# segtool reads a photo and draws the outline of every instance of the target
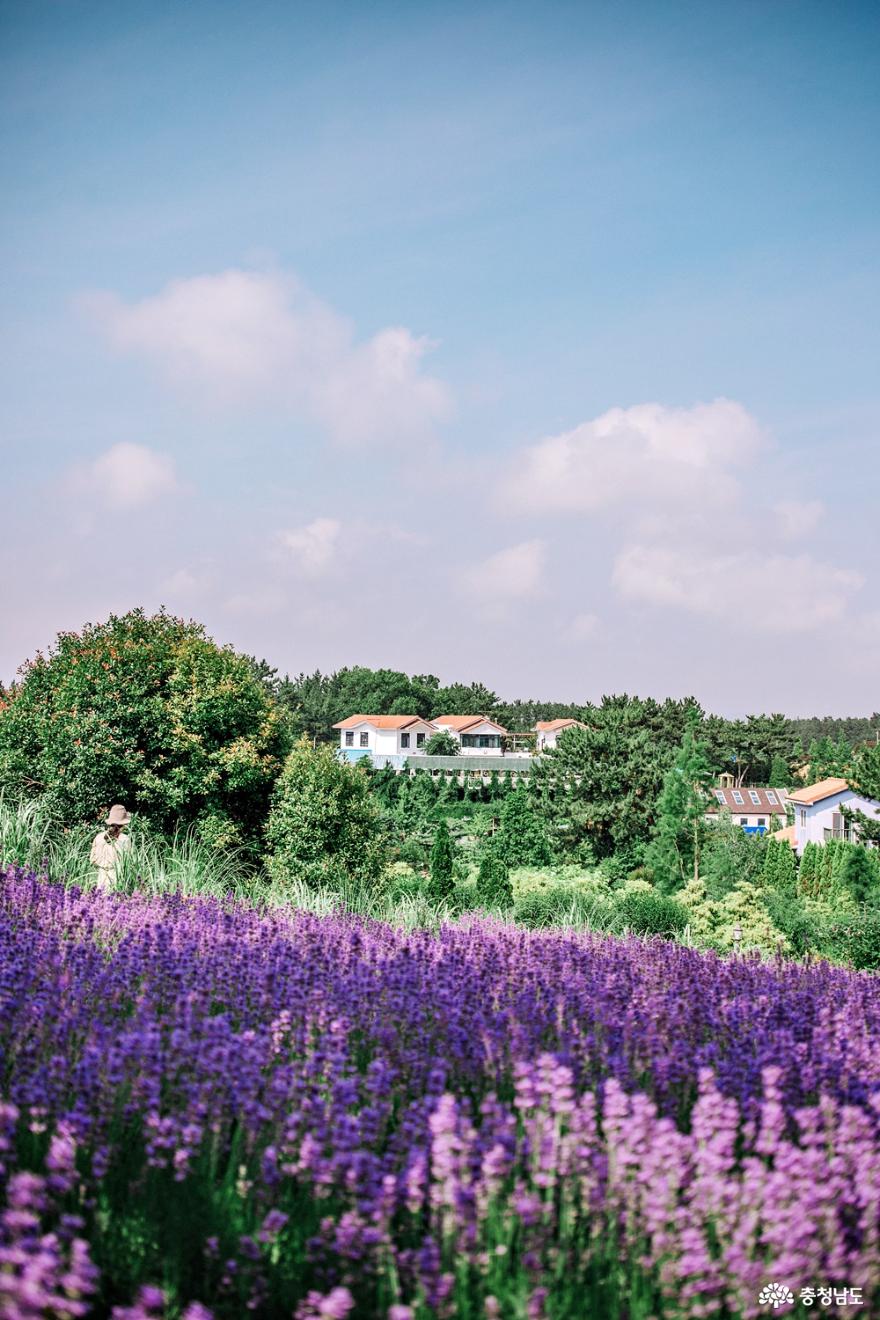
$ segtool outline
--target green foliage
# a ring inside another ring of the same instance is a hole
[[[761,880],[766,888],[775,890],[790,897],[794,897],[797,889],[797,868],[792,847],[788,842],[778,840],[770,837],[767,843]]]
[[[700,875],[711,898],[719,900],[739,883],[761,883],[768,840],[766,836],[746,833],[733,819],[729,811],[720,811],[717,819],[707,831],[700,862]]]
[[[287,760],[277,786],[267,832],[269,846],[268,871],[274,883],[282,888],[295,880],[312,887],[338,888],[346,883],[373,889],[379,884],[386,864],[385,832],[379,810],[370,793],[370,772],[340,760],[330,746],[314,748],[304,739],[296,745]]]
[[[429,894],[433,901],[448,901],[455,891],[455,862],[454,847],[446,820],[441,820],[436,828],[430,855],[430,871]]]
[[[484,852],[480,860],[476,884],[476,896],[480,906],[492,908],[510,908],[513,904],[513,890],[508,866],[495,847],[490,845]]]
[[[549,864],[551,860],[551,852],[543,820],[532,807],[526,790],[520,786],[505,798],[500,815],[500,827],[496,840],[497,853],[509,867]]]
[[[635,934],[671,937],[681,933],[688,923],[688,913],[681,903],[651,887],[637,883],[625,886],[615,897],[614,905],[622,925]]]
[[[836,742],[828,735],[811,741],[808,752],[809,769],[808,774],[809,782],[817,782],[830,777],[845,777],[851,768],[852,760],[852,748],[842,733]]]
[[[777,753],[772,756],[768,779],[768,786],[787,788],[791,782],[791,769],[787,758]]]
[[[822,849],[820,845],[811,841],[806,844],[800,862],[798,873],[798,890],[801,895],[814,898],[819,896],[821,885],[822,857]]]
[[[880,745],[876,745],[862,749],[856,756],[849,781],[850,787],[861,797],[880,804]],[[857,827],[859,838],[864,842],[870,841],[880,844],[880,818],[873,819],[861,811],[842,807],[842,812],[845,818]]]
[[[800,957],[817,946],[820,938],[821,922],[809,909],[803,900],[786,892],[770,889],[764,893],[764,903],[768,914],[773,924],[786,938],[793,952]]]
[[[880,887],[880,870],[876,858],[876,852],[873,857],[863,845],[850,845],[842,857],[839,878],[842,885],[856,903],[876,902],[877,892]]]
[[[703,880],[690,881],[675,897],[688,911],[688,932],[693,943],[702,947],[714,948],[723,953],[756,951],[766,956],[788,951],[789,945],[784,933],[776,927],[765,905],[765,891],[755,884],[741,883],[719,900],[710,898]],[[742,934],[738,945],[734,936],[738,927]]]
[[[458,741],[450,731],[441,729],[429,736],[424,745],[424,753],[433,756],[458,756],[460,749]]]
[[[111,804],[120,800],[169,835],[194,823],[219,843],[257,842],[263,830],[273,785],[291,741],[283,716],[250,659],[213,643],[200,626],[160,613],[151,617],[137,611],[58,636],[55,650],[29,661],[0,714],[0,786],[20,797],[43,797],[53,816],[66,825],[101,819]]]
[[[663,788],[658,799],[653,837],[645,855],[646,864],[652,869],[657,886],[668,895],[681,887],[691,875],[698,875],[702,845],[707,829],[712,827],[706,823],[707,789],[712,777],[712,769],[707,757],[706,746],[697,738],[694,723],[686,731],[674,761],[664,778]]]
[[[850,964],[857,970],[880,971],[880,911],[868,909],[827,923],[821,933],[820,951],[832,959]]]

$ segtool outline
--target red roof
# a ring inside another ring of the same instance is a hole
[[[548,721],[538,721],[533,729],[538,732],[546,732],[559,731],[566,728],[573,727],[586,727],[578,720],[571,718],[558,718]]]
[[[711,791],[715,800],[709,807],[710,811],[725,808],[738,815],[761,814],[785,815],[785,789],[742,787],[737,789],[733,788],[716,788]],[[768,798],[768,794],[772,794],[775,800],[771,802]],[[742,800],[736,802],[734,793]],[[758,798],[757,802],[753,800],[752,793]]]
[[[355,714],[333,725],[333,729],[351,729],[362,723],[366,723],[380,729],[403,729],[415,723],[421,723],[432,728],[430,721],[411,715],[373,715]]]

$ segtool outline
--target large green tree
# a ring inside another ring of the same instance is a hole
[[[262,834],[273,786],[291,742],[287,722],[251,659],[213,642],[201,626],[161,612],[152,616],[136,610],[103,623],[60,634],[54,649],[27,662],[0,712],[0,787],[23,796],[44,798],[64,824],[100,819],[113,802],[120,801],[166,832],[196,823],[215,842],[253,843]]]
[[[375,887],[381,882],[386,864],[386,832],[379,807],[370,790],[369,772],[360,765],[352,765],[339,759],[331,746],[313,746],[304,738],[291,751],[277,785],[267,829],[269,852],[267,863],[271,877],[282,887],[294,879],[315,888]]]
[[[880,806],[880,744],[864,748],[857,754],[849,782],[850,786],[859,796]],[[880,818],[876,819],[859,810],[843,808],[843,813],[850,822],[856,825],[860,839],[864,842],[869,841],[880,844]]]
[[[546,865],[552,861],[552,854],[543,819],[533,806],[525,788],[519,786],[504,799],[500,815],[500,827],[494,841],[497,854],[508,867]]]
[[[682,887],[691,879],[699,879],[700,857],[707,830],[713,827],[705,821],[708,802],[707,789],[713,775],[705,745],[697,736],[697,725],[695,720],[685,733],[673,764],[666,773],[657,804],[654,833],[644,859],[654,874],[656,885],[668,894]]]

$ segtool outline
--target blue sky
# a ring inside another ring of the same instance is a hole
[[[292,671],[361,662],[484,680],[503,694],[586,700],[614,690],[697,696],[720,711],[869,712],[878,706],[880,552],[876,530],[880,479],[880,223],[880,9],[873,3],[414,5],[86,3],[0,2],[3,287],[2,450],[6,497],[0,673],[4,678],[57,631],[140,603],[202,618],[214,634]]]

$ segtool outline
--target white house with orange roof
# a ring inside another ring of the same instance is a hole
[[[507,730],[502,726],[485,715],[444,715],[433,718],[432,723],[436,729],[448,732],[458,741],[461,755],[487,755],[500,754],[502,750],[502,738],[507,737]]]
[[[840,808],[845,807],[856,810],[873,819],[880,819],[880,803],[863,798],[852,790],[845,779],[836,777],[826,779],[789,793],[786,800],[794,812],[794,842],[798,854],[802,854],[808,842],[822,844],[831,839],[858,840],[857,829],[846,820]]]
[[[407,756],[424,751],[424,743],[436,729],[431,722],[413,715],[371,715],[355,714],[333,725],[340,734],[340,751],[350,762],[366,756]]]
[[[536,735],[536,750],[540,752],[555,748],[559,737],[563,733],[573,728],[582,728],[587,727],[577,720],[572,718],[559,718],[548,721],[538,721],[532,730]]]

